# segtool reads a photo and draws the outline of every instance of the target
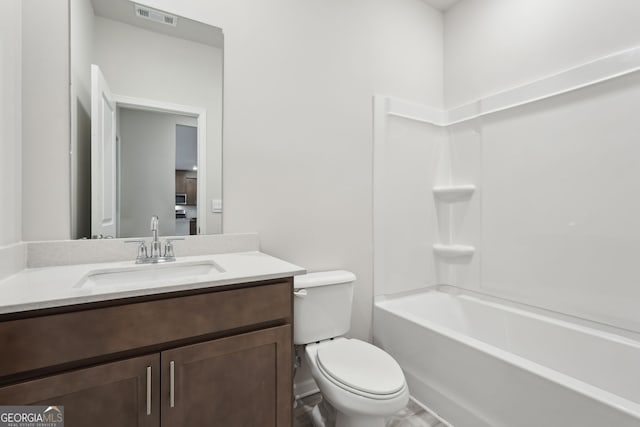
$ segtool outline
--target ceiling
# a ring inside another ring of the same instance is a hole
[[[135,16],[134,9],[134,2],[131,0],[91,0],[96,15],[100,16],[171,36],[205,44],[220,48],[224,47],[224,37],[221,29],[188,19],[182,17],[178,17],[177,26],[173,27],[159,24],[141,19]],[[441,11],[445,11],[461,0],[422,0],[427,4]]]
[[[448,9],[461,0],[422,0],[426,3],[435,8],[439,10],[444,11]]]
[[[95,15],[121,22],[148,30],[179,38],[209,45],[214,47],[223,48],[224,41],[222,29],[178,16],[176,27],[165,25],[139,18],[135,15],[134,2],[127,0],[91,0]]]

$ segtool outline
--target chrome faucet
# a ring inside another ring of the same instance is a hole
[[[149,244],[150,252],[149,254],[145,240],[128,240],[124,243],[138,243],[138,251],[136,259],[136,264],[159,263],[170,262],[176,260],[174,253],[172,242],[176,240],[184,240],[184,238],[167,238],[164,247],[164,253],[162,253],[162,244],[158,236],[159,220],[157,215],[153,215],[151,218],[150,229],[152,232],[152,239]]]
[[[161,243],[158,237],[158,232],[159,220],[157,215],[153,215],[151,218],[150,229],[152,233],[152,240],[150,243],[150,258],[154,259],[155,258],[159,258],[161,255]]]

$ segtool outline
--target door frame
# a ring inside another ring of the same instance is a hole
[[[198,182],[197,189],[197,234],[206,234],[206,200],[206,166],[206,134],[207,112],[205,108],[171,103],[149,99],[116,94],[114,92],[113,97],[116,103],[116,108],[122,108],[182,115],[197,118],[197,155],[198,161],[197,178]]]

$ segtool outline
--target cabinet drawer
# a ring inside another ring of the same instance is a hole
[[[0,377],[122,352],[149,347],[237,328],[281,320],[285,323],[292,323],[292,280],[280,283],[192,295],[81,311],[0,322]]]

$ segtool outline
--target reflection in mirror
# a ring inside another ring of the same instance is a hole
[[[197,170],[197,120],[192,117],[174,114],[125,108],[119,108],[117,112],[119,127],[119,175],[122,181],[128,184],[120,187],[120,214],[117,223],[117,235],[126,237],[133,236],[145,236],[149,234],[149,217],[147,213],[151,210],[159,217],[159,234],[164,235],[190,235],[190,228],[188,222],[190,218],[197,218],[197,200],[196,196]],[[177,193],[185,193],[185,189],[178,186],[178,177],[187,166],[193,182],[192,200],[186,199],[191,205],[180,206],[180,210],[175,209]],[[192,129],[186,134],[182,129]],[[184,160],[186,155],[192,160]]]
[[[71,148],[71,229],[73,238],[126,237],[145,237],[149,235],[149,217],[159,215],[160,233],[166,235],[213,234],[222,232],[222,76],[223,38],[221,29],[133,4],[128,0],[71,0],[71,117],[72,125]]]

